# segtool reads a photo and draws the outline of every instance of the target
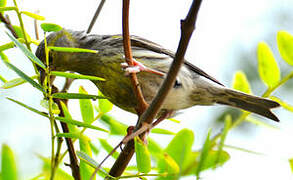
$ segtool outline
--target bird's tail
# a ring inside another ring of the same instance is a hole
[[[279,122],[279,120],[277,116],[271,112],[271,108],[275,108],[280,106],[280,104],[272,100],[254,96],[250,95],[237,91],[230,89],[226,89],[225,87],[224,92],[225,96],[223,96],[217,100],[216,99],[216,103],[223,104],[239,108],[248,111],[264,116],[275,121]],[[222,97],[227,97],[225,98]]]

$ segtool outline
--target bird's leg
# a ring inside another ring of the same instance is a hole
[[[148,72],[156,74],[161,76],[165,76],[165,73],[149,68],[134,59],[133,60],[133,66],[130,66],[126,63],[121,63],[121,67],[125,70],[127,76],[128,75],[131,73]]]
[[[141,127],[136,131],[130,134],[127,134],[122,141],[122,144],[126,144],[127,142],[131,140],[135,137],[147,131],[148,132],[157,125],[161,122],[169,117],[173,114],[173,111],[167,111],[165,112],[155,121],[151,124],[145,123],[143,123]]]

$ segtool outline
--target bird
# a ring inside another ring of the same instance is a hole
[[[50,33],[46,38],[48,46],[81,48],[95,50],[99,53],[71,52],[61,52],[50,50],[49,55],[49,66],[51,71],[68,71],[78,73],[84,75],[90,75],[100,77],[105,79],[105,81],[92,81],[107,99],[117,106],[129,112],[135,113],[138,102],[134,93],[130,78],[124,73],[127,71],[137,71],[137,78],[146,102],[150,104],[160,87],[167,74],[175,55],[175,53],[153,42],[137,36],[132,35],[130,36],[132,52],[136,67],[128,67],[124,65],[125,59],[123,45],[123,37],[120,35],[104,35],[88,34],[83,31],[77,31],[66,29],[62,29],[61,31]],[[279,122],[278,118],[270,109],[280,107],[279,103],[272,100],[244,93],[227,87],[211,76],[196,66],[185,60],[177,76],[172,88],[161,106],[160,112],[174,112],[198,105],[213,105],[217,104],[226,105],[254,113],[277,122]],[[41,61],[46,62],[44,40],[39,45],[35,54]],[[41,70],[41,80],[45,72]]]

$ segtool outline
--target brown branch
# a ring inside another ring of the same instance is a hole
[[[19,38],[18,37],[16,33],[8,17],[8,14],[7,17],[4,17],[3,13],[0,13],[0,18],[1,22],[3,22],[8,30],[10,31],[15,38]]]
[[[69,154],[70,163],[69,167],[70,165],[72,172],[72,176],[73,176],[75,180],[81,180],[79,168],[79,164],[78,161],[74,148],[71,138],[65,138],[65,139],[67,146]],[[61,100],[59,99],[54,99],[54,101],[58,106],[59,110],[60,108],[60,112],[59,116],[61,117],[64,117],[64,113],[61,104]],[[60,122],[61,124],[62,129],[64,133],[69,133],[69,129],[67,124],[63,122]],[[57,92],[58,92],[58,90],[55,86],[54,91]],[[67,101],[64,101],[65,104],[67,104]]]
[[[129,31],[129,1],[131,0],[123,0],[123,43],[125,58],[126,61],[129,66],[133,66],[134,63],[133,62],[132,55],[130,38]],[[139,116],[145,111],[148,106],[148,105],[144,98],[140,87],[137,78],[136,73],[130,73],[130,77],[133,88],[134,93],[138,101],[138,103],[136,109],[138,116]]]
[[[92,28],[94,25],[96,21],[96,20],[100,13],[105,2],[105,0],[101,0],[101,1],[92,19],[86,33],[90,33],[92,29]]]
[[[195,23],[200,6],[202,0],[194,0],[187,15],[185,19],[181,21],[181,36],[178,48],[177,49],[174,60],[171,66],[167,76],[164,81],[162,86],[149,107],[142,115],[139,120],[139,122],[136,127],[136,130],[140,128],[141,124],[146,123],[150,125],[157,114],[163,102],[169,91],[172,87],[176,79],[176,77],[179,71],[181,66],[184,62],[184,56],[190,39],[193,32],[195,28]],[[123,173],[129,162],[134,153],[134,143],[131,139],[126,145],[122,152],[119,156],[112,167],[109,173],[111,176],[118,177]],[[144,136],[144,132],[143,134],[140,136]]]

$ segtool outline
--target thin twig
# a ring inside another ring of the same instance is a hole
[[[125,58],[126,61],[129,66],[133,66],[134,65],[132,57],[132,53],[131,46],[129,31],[129,1],[131,0],[123,0],[123,43]],[[148,106],[148,105],[144,98],[137,78],[136,73],[130,73],[130,77],[134,93],[138,101],[138,103],[136,109],[138,116],[139,116],[145,111]]]
[[[3,13],[0,13],[0,18],[1,22],[3,22],[8,30],[10,31],[15,38],[19,38],[18,37],[10,21],[8,17],[8,16],[7,14],[5,18],[3,15]]]
[[[174,60],[171,66],[167,76],[162,85],[159,91],[149,107],[142,115],[139,122],[136,127],[137,130],[143,123],[151,124],[160,108],[163,102],[169,91],[172,87],[176,79],[177,73],[179,72],[180,68],[184,61],[184,56],[190,39],[195,27],[195,23],[197,16],[202,0],[193,0],[192,4],[185,20],[181,20],[181,36],[178,48],[176,52]],[[134,152],[134,140],[130,140],[126,145],[122,152],[119,156],[112,167],[109,173],[111,176],[116,177],[120,176],[124,171]]]
[[[37,40],[39,40],[39,36],[38,27],[37,19],[34,19],[34,26],[35,36]],[[38,9],[35,13],[35,14],[39,14],[40,11]]]
[[[92,28],[94,25],[96,21],[96,20],[100,13],[106,0],[101,0],[101,1],[92,19],[86,33],[90,33],[92,29]]]

